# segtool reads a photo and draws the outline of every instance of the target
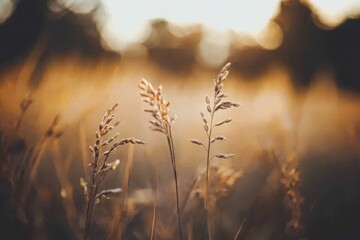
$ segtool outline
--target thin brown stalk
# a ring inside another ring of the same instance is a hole
[[[208,136],[207,141],[208,139],[207,152],[206,165],[206,169],[205,198],[205,217],[207,220],[208,232],[208,236],[210,240],[214,239],[213,238],[213,230],[211,226],[212,219],[209,217],[213,215],[210,213],[211,209],[209,207],[210,193],[211,189],[210,176],[210,168],[211,170],[210,161],[211,141],[213,126],[212,128],[213,124],[214,115],[215,111],[212,111],[211,116],[210,125],[210,129],[207,135]],[[213,109],[215,109],[215,100],[216,96],[214,96],[214,100],[213,102],[214,104]]]
[[[214,201],[210,202],[211,198],[211,184],[210,177],[211,161],[214,157],[224,159],[230,158],[234,156],[234,154],[229,154],[219,153],[211,156],[211,150],[212,144],[217,141],[221,141],[227,139],[222,136],[217,136],[213,137],[213,130],[214,128],[233,121],[231,119],[227,119],[215,124],[214,123],[214,118],[217,111],[240,106],[237,103],[224,101],[227,95],[221,93],[223,83],[226,79],[229,73],[230,62],[221,69],[219,74],[215,80],[214,78],[214,93],[212,103],[207,95],[205,99],[207,113],[210,115],[210,122],[202,112],[201,115],[203,122],[203,126],[206,133],[207,139],[206,137],[207,142],[206,146],[202,141],[195,139],[190,140],[193,144],[202,146],[206,152],[206,169],[205,192],[204,200],[205,210],[205,219],[207,227],[208,237],[211,240],[213,239],[214,233],[214,213],[213,215],[214,207]]]
[[[234,238],[234,240],[237,240],[242,230],[244,224],[247,218],[248,217],[245,217],[238,229]]]
[[[150,105],[150,109],[146,109],[145,112],[148,112],[152,114],[153,120],[150,121],[151,126],[150,127],[151,130],[163,133],[166,136],[170,154],[170,159],[172,166],[174,176],[176,197],[176,207],[178,222],[178,227],[180,239],[183,239],[182,234],[179,197],[178,180],[176,165],[176,161],[175,152],[172,134],[171,128],[171,124],[175,121],[176,117],[175,115],[171,117],[169,115],[169,108],[170,102],[163,99],[162,92],[162,87],[160,86],[155,90],[151,84],[143,78],[139,86],[139,87],[142,100]]]
[[[80,178],[80,183],[84,190],[84,194],[86,206],[86,214],[85,227],[84,240],[90,240],[90,226],[92,221],[94,208],[99,203],[102,198],[107,198],[111,195],[123,191],[119,188],[102,190],[100,193],[98,190],[99,186],[109,171],[116,169],[120,161],[117,160],[110,162],[109,157],[116,149],[119,146],[127,144],[144,144],[143,141],[133,138],[128,138],[117,141],[116,140],[118,133],[106,139],[108,133],[121,122],[117,120],[113,126],[109,125],[113,120],[115,116],[114,112],[118,104],[116,104],[105,113],[99,125],[99,129],[96,133],[95,145],[89,147],[93,157],[93,159],[90,165],[92,169],[90,183],[87,183],[84,179]],[[88,185],[90,185],[90,190],[88,190]],[[112,147],[106,147],[110,145]]]
[[[133,162],[135,145],[130,145],[128,151],[128,155],[127,160],[125,164],[125,167],[122,181],[123,191],[124,193],[122,203],[121,213],[119,216],[120,224],[118,224],[118,228],[115,237],[120,236],[120,239],[122,239],[126,229],[127,215],[127,210],[129,191],[130,178],[130,174]]]
[[[23,161],[24,165],[22,169],[20,169],[19,178],[17,185],[17,190],[19,197],[20,202],[24,202],[27,196],[30,187],[37,173],[38,168],[41,162],[42,157],[49,143],[54,139],[59,138],[63,133],[56,128],[58,128],[59,116],[56,116],[50,126],[45,133],[41,139],[34,147],[29,150],[25,156]]]
[[[155,239],[156,229],[156,217],[157,201],[158,183],[158,171],[157,160],[155,163],[156,166],[155,167],[156,171],[155,176],[155,190],[154,194],[153,209],[153,213],[151,229],[151,235],[150,239],[153,240]]]
[[[175,154],[174,150],[174,146],[171,132],[171,128],[169,126],[169,134],[170,132],[168,139],[169,147],[171,154],[172,164],[174,177],[175,183],[176,202],[177,213],[178,221],[178,226],[180,234],[180,239],[183,239],[182,236],[181,220],[180,215],[180,210],[179,197],[178,180],[176,166]]]

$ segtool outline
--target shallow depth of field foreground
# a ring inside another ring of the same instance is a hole
[[[259,7],[248,1],[233,1],[192,3],[175,1],[173,6],[161,1],[125,3],[107,0],[4,0],[0,7],[0,239],[39,240],[56,239],[113,240],[173,239],[186,240],[355,240],[360,238],[360,4],[350,0],[338,5],[317,0],[259,1]]]

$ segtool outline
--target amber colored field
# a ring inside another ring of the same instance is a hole
[[[111,132],[120,134],[114,141],[129,138],[141,139],[146,144],[118,146],[109,157],[109,163],[120,159],[119,165],[109,170],[99,186],[98,193],[105,189],[123,189],[104,193],[94,210],[87,239],[178,239],[180,223],[182,239],[331,239],[332,226],[341,232],[347,230],[357,236],[360,190],[359,186],[360,100],[359,95],[337,90],[330,73],[319,74],[311,87],[302,91],[295,90],[290,83],[289,75],[279,67],[272,68],[262,77],[250,83],[230,71],[222,90],[232,102],[240,103],[239,107],[217,112],[214,121],[219,122],[229,118],[233,120],[214,130],[214,136],[226,136],[210,146],[212,154],[223,153],[236,154],[227,159],[214,157],[207,172],[206,151],[190,142],[191,138],[206,141],[201,112],[207,113],[206,95],[214,94],[214,80],[221,69],[214,71],[195,66],[190,73],[176,74],[162,69],[147,59],[134,59],[89,61],[76,56],[50,60],[39,81],[30,77],[37,63],[36,51],[23,64],[10,68],[0,77],[1,183],[1,207],[5,209],[2,218],[5,233],[16,239],[84,239],[86,216],[86,203],[80,181],[81,177],[91,183],[93,156],[88,147],[97,143],[95,134],[107,110],[117,103],[116,116],[122,122]],[[162,84],[162,96],[170,102],[169,111],[179,117],[171,125],[177,175],[179,214],[176,210],[177,203],[173,167],[166,137],[162,134],[149,130],[151,115],[143,112],[147,107],[139,95],[138,86],[143,76],[156,87]],[[205,215],[204,202],[207,197],[212,207],[210,217]]]

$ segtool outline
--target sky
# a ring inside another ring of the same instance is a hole
[[[148,20],[159,18],[163,18],[172,23],[183,25],[201,23],[214,30],[223,31],[230,29],[240,32],[246,32],[252,34],[256,34],[262,31],[266,27],[269,20],[277,11],[279,0],[223,0],[219,1],[199,0],[130,0],[102,0],[108,14],[104,24],[103,34],[108,37],[111,44],[115,48],[119,48],[126,47],[130,42],[138,41],[147,34]],[[321,13],[322,19],[330,24],[335,24],[341,22],[346,16],[360,11],[360,0],[310,0],[310,3]]]
[[[97,20],[101,34],[106,44],[111,48],[115,50],[120,50],[125,49],[135,43],[140,42],[145,39],[150,30],[149,25],[149,20],[162,18],[177,25],[184,26],[199,23],[203,24],[212,36],[221,35],[227,38],[225,31],[231,30],[237,32],[245,32],[255,36],[264,32],[268,24],[269,20],[277,11],[279,4],[279,0],[224,0],[218,1],[212,0],[52,0],[60,5],[80,13],[90,12],[96,5],[97,1],[102,2],[104,13]],[[322,20],[330,25],[335,25],[339,23],[347,16],[360,12],[360,0],[304,0],[309,2],[320,14]],[[4,21],[11,14],[14,9],[14,4],[15,0],[0,0],[0,23]],[[54,8],[54,4],[50,4],[50,9]]]

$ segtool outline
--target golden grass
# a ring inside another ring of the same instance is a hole
[[[207,137],[207,141],[206,146],[202,141],[195,139],[190,140],[193,144],[202,146],[206,152],[206,168],[205,195],[204,199],[205,203],[205,213],[207,224],[207,230],[209,239],[212,240],[213,238],[215,226],[214,225],[214,208],[215,210],[214,201],[210,201],[213,199],[210,194],[211,190],[210,173],[211,165],[210,161],[214,158],[226,159],[230,158],[234,156],[234,154],[224,153],[218,153],[212,156],[211,155],[211,145],[217,141],[222,141],[227,139],[223,136],[217,136],[213,137],[213,129],[220,126],[229,123],[233,120],[229,118],[214,124],[214,119],[216,111],[228,109],[232,107],[237,107],[240,105],[234,102],[224,101],[227,95],[221,92],[224,82],[227,78],[229,71],[230,63],[227,63],[221,70],[218,76],[214,80],[214,93],[213,97],[212,104],[208,96],[205,97],[206,109],[209,115],[209,120],[202,111],[201,115],[203,123],[203,127],[206,133]]]
[[[118,133],[106,139],[103,139],[121,122],[117,120],[114,125],[110,125],[115,116],[115,110],[118,104],[116,104],[106,112],[103,117],[95,134],[96,138],[94,145],[89,147],[90,151],[93,156],[92,162],[89,164],[92,170],[90,176],[90,181],[86,182],[83,178],[80,179],[80,183],[84,190],[84,195],[86,207],[86,217],[84,239],[89,240],[90,238],[90,226],[92,221],[94,208],[104,198],[106,199],[113,194],[121,192],[122,188],[107,189],[99,191],[99,186],[109,171],[115,170],[120,162],[120,160],[110,161],[109,157],[111,156],[118,146],[129,144],[144,144],[143,141],[133,138],[126,138],[116,142],[116,140],[120,133]]]
[[[278,169],[281,173],[277,183],[284,189],[285,204],[290,211],[289,225],[296,230],[304,231],[305,221],[302,203],[309,200],[303,198],[299,164],[308,151],[316,150],[321,151],[334,147],[336,152],[348,149],[358,155],[359,127],[360,117],[358,113],[359,99],[322,84],[314,85],[304,96],[295,96],[293,92],[281,83],[264,81],[260,84],[243,83],[234,75],[235,81],[229,82],[229,93],[242,103],[241,114],[232,120],[226,118],[226,112],[219,111],[233,104],[226,103],[221,109],[214,105],[218,98],[205,98],[205,113],[202,117],[203,125],[207,124],[207,135],[212,127],[223,126],[223,134],[230,139],[238,137],[237,141],[230,141],[225,145],[218,145],[217,142],[224,141],[226,137],[212,133],[206,136],[206,144],[193,138],[193,143],[200,145],[207,151],[219,152],[235,151],[242,156],[231,159],[233,166],[225,167],[221,159],[233,157],[233,154],[209,154],[205,162],[210,168],[197,173],[189,188],[186,184],[193,174],[192,170],[201,164],[202,153],[189,147],[185,142],[186,137],[200,133],[188,105],[195,112],[203,108],[198,92],[208,90],[204,81],[179,83],[175,82],[167,83],[167,94],[172,97],[172,106],[176,108],[181,118],[177,123],[178,128],[173,128],[170,136],[177,141],[176,163],[186,167],[189,171],[180,176],[181,184],[176,183],[176,188],[186,189],[180,192],[190,192],[189,196],[177,193],[177,199],[185,199],[177,210],[178,223],[182,224],[184,238],[196,239],[197,229],[192,218],[187,219],[183,216],[185,205],[194,197],[204,199],[208,196],[207,206],[216,210],[215,217],[221,216],[223,209],[217,208],[217,203],[227,198],[239,186],[235,184],[243,178],[242,172],[235,169],[243,168],[245,173],[255,149],[274,149],[283,154]],[[11,131],[2,132],[0,145],[1,157],[7,164],[1,165],[2,176],[7,175],[16,186],[13,191],[13,199],[21,200],[21,208],[17,212],[25,212],[34,207],[26,194],[29,188],[34,188],[31,194],[37,198],[44,193],[44,185],[36,181],[43,172],[44,160],[52,160],[55,176],[59,183],[60,188],[55,188],[49,183],[47,194],[61,195],[60,202],[71,229],[74,239],[78,236],[82,226],[74,226],[76,221],[81,224],[81,211],[72,206],[80,193],[71,191],[76,189],[70,179],[79,178],[83,167],[87,170],[87,144],[97,111],[105,104],[121,99],[127,106],[119,110],[122,114],[128,112],[124,128],[124,135],[133,131],[145,138],[149,137],[143,129],[145,118],[140,116],[140,104],[133,100],[136,90],[131,81],[125,80],[138,78],[131,68],[121,67],[119,73],[127,72],[126,79],[119,81],[115,72],[113,78],[122,83],[110,82],[107,87],[82,82],[65,87],[67,78],[74,78],[73,74],[67,73],[62,76],[60,70],[55,70],[56,74],[46,73],[52,79],[46,81],[30,97],[10,102],[1,101],[4,120],[0,124],[5,126],[5,119],[10,121]],[[125,239],[131,239],[126,231],[133,231],[133,224],[140,220],[146,230],[138,236],[143,239],[162,237],[175,238],[175,232],[166,224],[170,203],[166,197],[168,189],[163,186],[167,181],[167,166],[157,166],[154,182],[155,194],[146,191],[146,203],[136,193],[140,188],[150,189],[148,176],[137,169],[131,172],[134,176],[135,184],[130,186],[129,181],[131,164],[128,160],[121,169],[121,180],[111,178],[115,173],[106,178],[124,189],[119,202],[113,201],[116,206],[114,213],[120,220],[113,222],[110,227],[104,227],[102,223],[109,223],[113,218],[99,210],[100,219],[96,226],[110,231],[103,234],[112,240],[112,228],[115,232],[120,228],[118,235]],[[155,142],[153,149],[145,148],[148,154],[144,154],[142,149],[136,149],[141,154],[135,160],[135,168],[144,165],[149,159],[156,161],[162,156],[161,143]],[[58,112],[62,113],[61,127],[65,121],[72,131],[66,131],[65,139],[70,141],[56,141],[63,136],[58,119],[51,121]],[[239,239],[248,226],[242,226],[240,219],[230,231],[231,239],[237,231],[235,238]],[[169,141],[170,156],[173,169],[179,175],[171,154],[175,155],[174,142]],[[40,221],[28,226],[37,228],[46,237],[45,223]],[[195,71],[194,75],[184,78],[209,78],[209,74]],[[15,148],[24,139],[26,143],[25,150],[21,150],[21,154],[13,152]],[[155,131],[163,132],[158,126],[157,115],[153,116],[151,124]],[[1,99],[6,99],[4,93],[18,88],[6,88],[1,84]],[[288,154],[289,145],[293,146],[294,141],[298,147],[294,155]],[[158,69],[154,69],[148,73],[152,78],[159,77]],[[210,124],[212,113],[223,120]],[[55,76],[64,81],[60,85],[59,89],[54,82]],[[52,97],[57,92],[70,91],[59,98]],[[80,155],[68,145],[78,146],[82,151]],[[18,213],[26,223],[29,213]],[[88,73],[77,70],[79,76],[92,77]],[[181,80],[182,76],[173,76],[169,74],[165,77]],[[162,118],[171,123],[171,117],[165,114]],[[98,238],[101,233],[93,231],[93,239]],[[130,90],[118,95],[119,88]],[[76,164],[82,157],[86,164]],[[89,97],[97,94],[93,101],[88,101]],[[71,169],[69,165],[79,166],[79,169]],[[108,210],[110,204],[106,204],[102,209]],[[177,93],[182,85],[185,91]],[[222,226],[211,226],[207,229],[219,228]],[[44,215],[43,211],[37,211],[39,216]],[[47,154],[48,149],[53,150],[53,154]],[[103,165],[99,159],[98,170]],[[74,125],[80,119],[80,126]],[[215,158],[220,158],[215,166]],[[207,194],[204,186],[209,186]],[[20,103],[13,108],[14,102]],[[49,98],[49,102],[41,100]],[[148,201],[154,198],[154,203]],[[193,91],[194,86],[199,90]],[[71,93],[76,93],[73,98]]]
[[[174,123],[177,117],[174,115],[170,117],[169,108],[170,102],[163,99],[162,92],[162,88],[163,87],[159,86],[156,91],[151,84],[143,78],[139,86],[139,87],[142,100],[150,105],[150,109],[146,109],[145,112],[148,112],[152,114],[153,120],[148,121],[151,123],[150,130],[160,132],[166,136],[169,149],[170,153],[170,158],[174,175],[176,196],[176,204],[178,223],[178,227],[180,239],[183,239],[180,213],[179,192],[175,153],[173,138],[171,128],[171,124]],[[152,227],[152,235],[154,238],[154,232],[156,211],[156,199],[154,205],[154,215]],[[155,194],[156,197],[156,191]]]

